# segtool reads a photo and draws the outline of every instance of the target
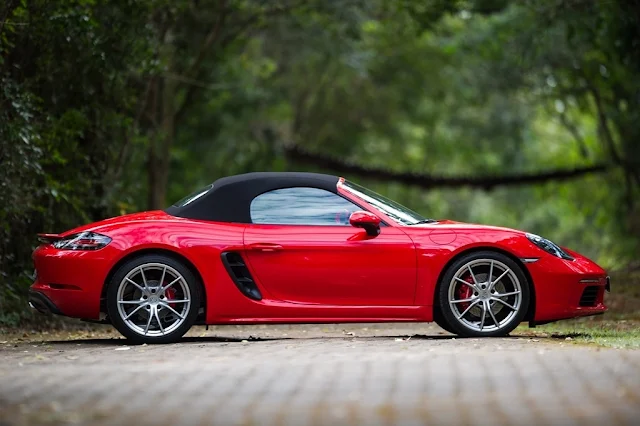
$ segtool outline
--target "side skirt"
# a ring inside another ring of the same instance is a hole
[[[432,307],[424,306],[332,306],[313,305],[311,308],[307,305],[277,302],[278,308],[274,309],[274,316],[221,317],[214,318],[207,323],[211,325],[218,324],[321,324],[344,323],[371,323],[394,322],[429,322],[433,321]]]

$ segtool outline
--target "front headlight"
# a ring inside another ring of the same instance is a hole
[[[543,250],[557,257],[568,260],[573,260],[575,259],[563,250],[557,245],[549,240],[534,234],[527,233],[526,236],[531,242]]]
[[[87,231],[68,236],[63,239],[53,242],[52,244],[55,248],[63,250],[90,250],[88,251],[98,250],[108,245],[111,241],[110,237],[92,232]]]

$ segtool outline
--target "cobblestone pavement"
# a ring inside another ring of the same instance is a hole
[[[179,344],[160,346],[127,346],[124,340],[114,339],[6,344],[0,346],[0,425],[39,424],[168,425],[225,424],[318,425],[549,424],[637,424],[640,413],[640,351],[603,349],[550,339],[515,338],[493,339],[454,339],[433,325],[361,325],[220,327],[207,331],[199,327]]]

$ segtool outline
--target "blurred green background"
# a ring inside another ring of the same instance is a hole
[[[33,270],[30,257],[38,232],[60,232],[90,221],[134,211],[163,208],[218,177],[250,171],[308,170],[337,173],[376,190],[429,217],[509,226],[537,233],[587,255],[611,270],[638,268],[640,232],[640,2],[635,0],[151,0],[5,0],[0,7],[0,324],[13,325],[29,319],[24,298]]]

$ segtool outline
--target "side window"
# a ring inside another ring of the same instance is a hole
[[[294,187],[275,190],[264,193],[253,199],[250,208],[251,222],[258,224],[285,224],[308,225],[349,225],[349,217],[351,213],[363,209],[334,193],[317,188],[303,187]]]

